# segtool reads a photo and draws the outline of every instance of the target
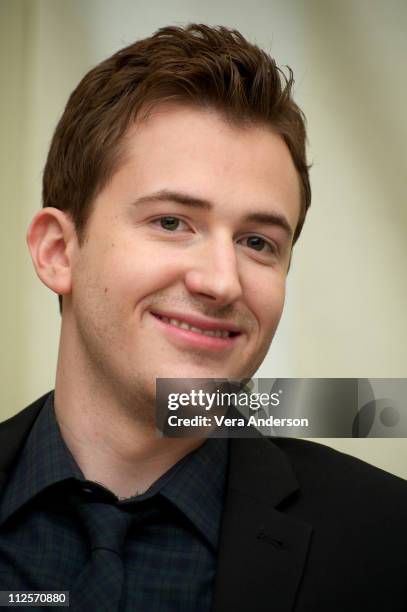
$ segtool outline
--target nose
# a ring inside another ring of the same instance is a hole
[[[242,289],[235,247],[231,238],[224,236],[205,241],[205,243],[190,260],[191,264],[185,275],[185,284],[189,292],[206,300],[214,305],[223,306],[235,302],[242,294]]]

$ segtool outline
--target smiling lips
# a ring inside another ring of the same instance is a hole
[[[210,348],[225,348],[234,343],[233,340],[241,333],[236,326],[223,322],[209,321],[188,316],[188,319],[179,316],[175,317],[172,313],[162,313],[150,312],[154,317],[160,321],[170,330],[176,333],[183,339],[192,341],[196,344]]]

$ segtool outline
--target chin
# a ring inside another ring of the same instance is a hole
[[[235,378],[241,375],[237,372],[237,368],[227,368],[212,366],[214,367],[190,366],[184,366],[186,367],[169,368],[162,372],[156,375],[156,378],[188,379],[211,378]]]

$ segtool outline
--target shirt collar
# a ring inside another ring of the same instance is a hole
[[[1,498],[0,511],[0,524],[21,507],[29,500],[48,487],[63,480],[75,478],[83,480],[84,476],[64,442],[55,416],[54,405],[54,395],[52,392],[47,399],[29,434],[20,456],[9,478]]]
[[[208,438],[200,447],[182,459],[151,486],[145,494],[127,500],[127,502],[141,500],[159,493],[173,504],[184,514],[209,542],[213,547],[217,547],[221,520],[228,459],[228,439]],[[29,434],[19,459],[10,476],[0,502],[0,524],[40,492],[60,481],[74,479],[87,482],[83,474],[62,438],[55,414],[53,392],[47,399]]]
[[[227,471],[228,453],[228,439],[208,438],[203,445],[188,455],[183,462],[175,477],[166,482],[161,490],[161,494],[178,507],[204,536],[215,549],[217,548],[222,514]]]

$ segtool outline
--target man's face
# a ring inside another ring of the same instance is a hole
[[[241,378],[252,375],[265,357],[281,316],[293,234],[299,217],[300,203],[299,179],[287,147],[281,138],[266,127],[234,127],[215,112],[178,105],[159,106],[146,122],[135,125],[127,135],[125,160],[95,201],[82,246],[76,248],[73,262],[72,291],[64,316],[72,343],[81,351],[90,374],[119,393],[154,397],[155,377],[201,378],[206,377]]]

